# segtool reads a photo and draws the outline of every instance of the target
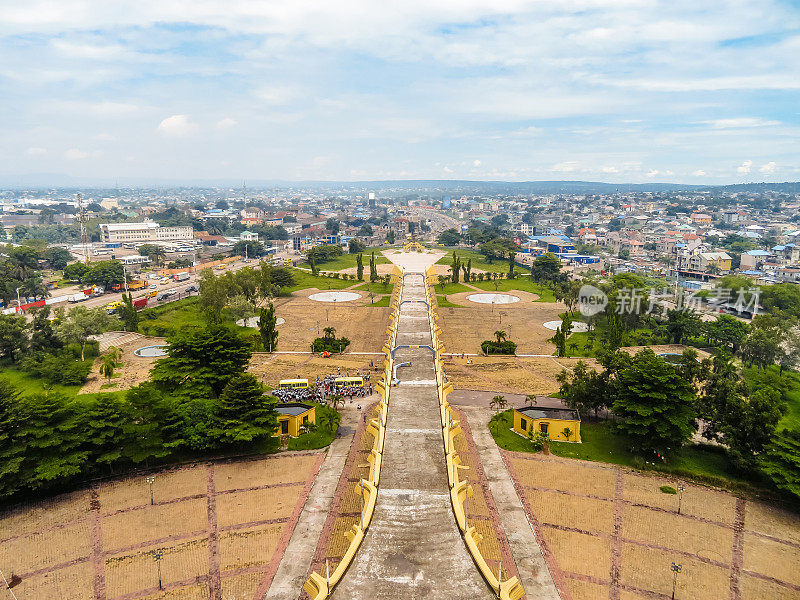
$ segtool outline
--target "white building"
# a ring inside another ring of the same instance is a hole
[[[244,231],[240,234],[239,239],[242,241],[258,241],[258,234],[253,232],[248,231]]]
[[[142,222],[140,223],[126,223],[100,224],[101,240],[105,243],[138,243],[168,241],[193,240],[193,228],[189,226],[163,227],[154,222]]]

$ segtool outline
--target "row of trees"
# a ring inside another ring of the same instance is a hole
[[[169,460],[190,453],[245,452],[270,448],[276,425],[275,399],[267,395],[256,377],[245,372],[252,352],[250,344],[229,327],[217,323],[203,327],[180,331],[170,339],[169,355],[157,362],[152,373],[152,381],[138,386],[123,394],[102,394],[90,399],[73,400],[56,393],[45,393],[23,396],[7,382],[0,380],[0,498],[60,489],[86,477],[114,473],[137,465]]]
[[[64,278],[73,281],[78,282],[84,285],[92,285],[103,286],[109,289],[112,285],[124,283],[125,278],[124,267],[119,261],[113,260],[108,261],[103,261],[93,262],[88,265],[80,262],[70,264],[64,268]]]
[[[647,458],[666,458],[682,446],[699,427],[704,438],[726,445],[732,463],[740,470],[753,473],[760,472],[771,478],[778,488],[800,497],[800,454],[786,455],[783,450],[797,435],[788,431],[776,432],[776,426],[786,408],[786,385],[775,372],[766,372],[753,384],[747,383],[728,352],[721,350],[711,358],[698,361],[696,350],[686,350],[678,364],[670,364],[648,348],[633,356],[621,351],[602,351],[596,356],[603,370],[596,371],[580,361],[572,371],[562,371],[558,377],[561,395],[567,405],[583,413],[609,411],[615,417],[614,425],[628,442],[631,451]],[[785,465],[794,460],[794,468],[776,478],[777,464]]]

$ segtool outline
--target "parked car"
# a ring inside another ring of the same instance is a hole
[[[184,291],[188,293],[198,292],[199,290],[198,286],[194,284],[187,286]]]
[[[148,287],[148,289],[153,290],[157,289],[158,287],[159,286],[155,283],[151,283]]]

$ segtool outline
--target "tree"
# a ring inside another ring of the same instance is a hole
[[[360,240],[356,238],[352,238],[348,244],[348,252],[351,254],[358,254],[363,253],[366,249],[366,244]]]
[[[508,277],[509,279],[513,279],[515,275],[514,269],[515,263],[516,252],[510,251],[508,255],[509,266]]]
[[[370,261],[369,265],[370,269],[370,282],[373,283],[378,280],[378,275],[375,260],[375,255],[374,250],[370,256]]]
[[[534,261],[531,270],[531,278],[534,282],[542,284],[552,284],[560,279],[561,261],[553,253],[547,253],[542,256],[537,257]]]
[[[261,256],[264,252],[264,246],[261,242],[254,240],[240,240],[234,244],[231,252],[232,256],[244,256],[251,258]]]
[[[494,334],[496,338],[497,343],[499,344],[507,339],[507,335],[505,331],[499,330],[494,332]]]
[[[211,269],[204,269],[200,275],[199,281],[200,291],[199,302],[207,321],[212,322],[221,322],[222,318],[222,312],[228,301],[228,297],[231,292],[230,280],[222,277],[217,277]]]
[[[122,409],[124,413],[122,455],[135,464],[166,457],[184,443],[181,434],[181,420],[170,401],[151,383],[147,382],[130,389],[126,394]]]
[[[459,284],[460,270],[461,263],[454,250],[453,255],[453,260],[451,268],[451,279],[454,284]]]
[[[257,439],[265,439],[272,436],[277,425],[277,414],[274,408],[276,398],[266,395],[263,386],[253,374],[241,373],[231,378],[223,390],[219,398],[219,407],[217,423],[217,433],[221,443],[240,447]]]
[[[720,314],[715,321],[710,321],[703,324],[704,335],[711,341],[729,348],[734,354],[738,353],[741,345],[750,330],[750,326],[745,322],[730,315]]]
[[[525,401],[526,406],[535,406],[538,402],[536,394],[526,394],[524,401]]]
[[[218,397],[229,380],[234,376],[244,372],[252,355],[252,348],[234,329],[220,324],[209,324],[201,328],[178,330],[169,340],[168,356],[157,361],[152,371],[152,380],[164,391],[192,397]]]
[[[113,376],[115,369],[117,365],[116,361],[113,355],[107,353],[103,358],[100,368],[100,374],[107,378],[110,381]]]
[[[61,270],[65,269],[69,262],[73,259],[71,254],[67,249],[56,247],[49,247],[44,253],[44,257],[45,259],[53,270]]]
[[[471,280],[471,258],[469,258],[466,265],[462,265],[462,269],[464,277],[464,281],[468,284]]]
[[[117,261],[100,261],[90,265],[81,278],[82,283],[89,285],[103,286],[109,288],[115,284],[120,284],[124,282],[125,278],[124,270],[122,264]]]
[[[454,228],[450,228],[445,230],[439,235],[437,240],[439,244],[447,246],[455,246],[459,244],[461,240],[461,236],[458,231]]]
[[[72,281],[80,281],[89,269],[90,268],[86,265],[80,262],[76,262],[65,266],[63,274],[65,279]]]
[[[777,328],[757,328],[753,327],[750,334],[743,340],[741,351],[744,362],[749,365],[756,365],[765,369],[770,365],[778,362],[782,352],[780,344],[781,339]]]
[[[326,224],[326,228],[331,234],[335,235],[339,233],[340,228],[340,224],[338,220],[332,217],[327,219]]]
[[[215,207],[220,210],[228,210],[229,208],[229,204],[226,200],[222,199],[220,199],[215,203]]]
[[[75,343],[81,346],[81,361],[85,360],[85,347],[89,336],[98,335],[108,329],[116,322],[115,318],[107,314],[106,310],[100,307],[96,308],[88,308],[84,306],[78,306],[71,309],[64,319],[60,319],[56,326],[56,335],[65,343]]]
[[[800,432],[784,429],[775,436],[759,458],[761,470],[773,483],[780,490],[800,500]]]
[[[386,241],[390,244],[394,244],[396,239],[394,230],[390,229],[387,234]]]
[[[122,455],[123,448],[122,437],[124,418],[122,414],[120,405],[114,396],[104,394],[97,398],[81,416],[82,424],[85,429],[85,434],[89,442],[88,447],[91,462],[109,465],[119,460]]]
[[[357,235],[361,237],[368,237],[373,235],[373,229],[368,223],[364,223],[358,230]]]
[[[490,408],[497,410],[499,412],[501,411],[501,407],[508,403],[507,402],[504,397],[505,396],[499,395],[495,395],[490,402]]]
[[[166,251],[163,246],[155,244],[144,244],[138,247],[139,255],[146,256],[156,265],[160,265],[166,255]]]
[[[19,429],[21,427],[20,394],[6,379],[0,379],[0,497],[10,496],[20,490],[23,483],[18,473],[24,461],[26,448],[18,443]]]
[[[0,351],[2,355],[8,358],[13,362],[17,361],[28,346],[28,326],[25,316],[14,314],[6,315],[0,314]]]
[[[357,269],[357,278],[359,281],[363,281],[363,274],[364,270],[363,261],[363,254],[359,253],[356,257]]]
[[[262,307],[259,320],[259,332],[262,340],[263,346],[268,352],[274,352],[277,347],[278,338],[277,323],[274,307],[271,301],[266,309]]]
[[[139,318],[139,314],[133,304],[132,292],[127,294],[122,294],[123,305],[118,312],[124,324],[124,327],[126,331],[136,332],[138,330]]]
[[[326,339],[335,339],[336,328],[332,327],[328,326],[330,327],[325,327],[323,330],[323,337]]]
[[[679,448],[692,434],[696,415],[694,404],[694,390],[677,369],[659,357],[651,349],[644,349],[635,355],[629,365],[621,369],[617,374],[612,412],[620,418],[616,425],[621,433],[627,437],[632,450],[649,456],[657,455],[662,457]]]
[[[676,309],[667,311],[667,320],[665,324],[665,329],[670,340],[675,344],[681,344],[684,339],[688,337],[692,337],[698,334],[701,328],[701,321],[699,315],[691,310],[684,310]]]
[[[32,310],[33,318],[31,324],[30,349],[32,353],[41,352],[52,352],[61,349],[62,344],[56,335],[50,319],[51,310],[46,306]]]

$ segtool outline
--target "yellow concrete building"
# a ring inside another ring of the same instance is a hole
[[[300,436],[300,428],[315,423],[315,408],[313,405],[300,403],[285,403],[275,405],[278,413],[278,425],[275,435],[288,435],[292,437]]]
[[[526,407],[519,409],[514,409],[514,430],[518,433],[527,437],[531,430],[546,434],[550,440],[563,441],[580,442],[580,417],[577,410],[560,408],[538,407]]]

